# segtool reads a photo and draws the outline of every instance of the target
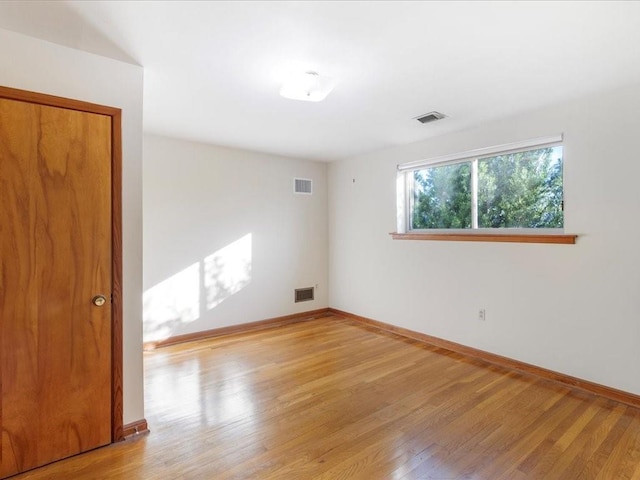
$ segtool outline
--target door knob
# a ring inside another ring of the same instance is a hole
[[[93,297],[92,302],[94,305],[99,307],[103,306],[106,302],[106,297],[103,295],[97,295]]]

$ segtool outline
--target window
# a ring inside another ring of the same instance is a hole
[[[449,165],[435,166],[413,171],[411,229],[525,228],[563,228],[562,146],[556,146],[472,160]]]
[[[563,157],[562,136],[556,136],[497,147],[493,147],[399,166],[398,233],[421,232],[429,233],[439,231],[465,233],[562,233],[564,225],[563,174]]]

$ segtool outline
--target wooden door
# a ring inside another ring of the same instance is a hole
[[[111,305],[112,285],[112,120],[110,116],[71,109],[0,98],[0,423],[2,428],[0,478],[110,443],[112,439],[112,319]],[[107,300],[101,307],[91,302],[95,295],[104,295]]]

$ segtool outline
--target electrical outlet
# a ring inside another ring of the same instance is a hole
[[[478,319],[481,321],[485,321],[486,319],[486,310],[483,308],[478,311]]]

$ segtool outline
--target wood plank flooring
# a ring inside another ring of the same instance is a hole
[[[145,353],[147,417],[152,433],[34,470],[13,479],[203,479],[317,480],[517,479],[640,479],[640,410],[536,378],[512,372],[452,353],[378,331],[344,318],[327,317],[278,328],[173,346]]]

